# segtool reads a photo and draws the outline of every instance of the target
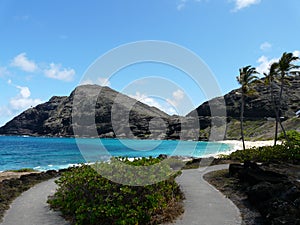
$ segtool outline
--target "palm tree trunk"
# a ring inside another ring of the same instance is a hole
[[[284,85],[284,81],[282,78],[281,83],[279,98],[278,107],[277,113],[279,118],[279,120],[275,122],[277,123],[276,126],[276,133],[278,136],[278,123],[279,123],[283,133],[286,141],[289,142],[288,138],[286,134],[286,132],[281,122],[280,118],[281,104],[283,91]]]
[[[279,117],[278,111],[276,107],[274,95],[273,84],[273,82],[270,82],[270,87],[271,97],[272,105],[274,110],[276,122],[275,130],[274,141],[274,146],[276,145],[278,138],[278,122],[280,118]]]
[[[243,150],[247,149],[245,147],[244,132],[243,122],[244,116],[244,95],[242,92],[241,103],[241,110],[240,119],[241,133],[241,137],[243,145]]]

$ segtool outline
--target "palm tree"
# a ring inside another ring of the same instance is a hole
[[[279,75],[280,89],[278,107],[278,116],[280,116],[280,114],[282,98],[284,87],[287,81],[288,77],[297,73],[299,71],[294,71],[300,67],[297,65],[295,65],[292,63],[300,59],[299,58],[299,57],[293,55],[293,53],[288,53],[284,52],[278,63],[278,71]],[[276,135],[278,132],[278,123],[280,123],[281,127],[284,128],[283,127],[280,120],[276,121]],[[289,141],[286,134],[285,130],[283,129],[282,130],[283,132],[286,140]]]
[[[241,86],[241,104],[240,119],[241,133],[241,137],[243,144],[243,149],[245,150],[244,130],[243,124],[244,114],[245,96],[248,96],[253,94],[256,92],[252,87],[254,81],[257,80],[258,77],[253,74],[258,74],[258,73],[255,68],[249,65],[249,66],[244,67],[239,69],[239,76],[236,77],[238,82]]]
[[[277,134],[278,126],[278,120],[283,130],[283,127],[280,121],[278,110],[276,106],[274,92],[274,85],[277,80],[278,74],[278,64],[279,63],[275,62],[271,64],[268,74],[264,73],[265,78],[265,85],[268,85],[270,89],[270,93],[271,97],[272,106],[274,110],[276,122],[275,132],[274,139],[274,145],[275,147],[278,137],[278,132]]]

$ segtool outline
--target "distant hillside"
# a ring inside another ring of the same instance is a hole
[[[247,138],[252,140],[266,138],[272,138],[274,131],[274,111],[272,107],[271,97],[269,89],[262,83],[255,86],[257,93],[257,95],[245,98],[245,111],[244,115],[246,123],[245,126]],[[226,138],[235,139],[239,138],[239,131],[240,103],[241,96],[240,94],[240,89],[235,89],[224,96],[215,98],[203,103],[196,109],[188,114],[187,117],[197,115],[201,126],[202,131],[199,135],[208,135],[211,124],[211,114],[210,107],[212,106],[218,108],[221,100],[225,101],[226,106],[227,126]],[[282,111],[281,116],[284,118],[287,129],[291,129],[300,130],[300,119],[296,118],[296,113],[300,108],[300,76],[295,76],[290,79],[289,86],[285,87],[282,104]],[[279,88],[275,89],[275,96],[278,96]],[[276,104],[278,104],[278,99],[276,99]]]
[[[4,126],[0,128],[0,134],[17,135],[48,136],[74,136],[74,128],[77,136],[95,136],[95,123],[96,125],[97,136],[102,137],[170,139],[191,139],[196,140],[199,134],[201,140],[206,140],[210,137],[211,117],[210,106],[214,105],[217,109],[221,107],[219,103],[222,99],[225,100],[227,113],[225,121],[227,121],[225,138],[230,139],[239,139],[240,135],[239,131],[240,99],[239,89],[234,90],[222,97],[218,97],[204,103],[185,117],[175,116],[171,116],[154,107],[149,106],[109,88],[92,85],[84,85],[76,88],[69,96],[60,97],[54,96],[47,102],[27,110],[22,113],[10,121]],[[274,131],[274,114],[269,90],[262,84],[256,85],[258,95],[246,98],[245,113],[245,130],[246,138],[251,140],[272,138]],[[296,118],[295,114],[300,108],[300,75],[290,79],[290,85],[287,92],[284,93],[284,101],[282,107],[282,116],[285,120],[284,124],[289,129],[300,130],[300,118]],[[72,123],[72,106],[80,106],[86,109],[81,115],[73,115],[75,119],[77,119],[76,123]],[[80,101],[73,103],[75,93],[80,96]],[[93,105],[90,96],[97,96],[97,103]],[[201,130],[196,130],[197,125],[196,121],[199,121]],[[112,113],[113,104],[116,110]],[[90,122],[86,118],[94,118]],[[116,96],[118,96],[118,100],[116,104]],[[113,125],[111,120],[116,121]],[[94,106],[95,111],[91,110]],[[101,93],[98,97],[98,95],[101,89]],[[217,124],[213,126],[221,126]]]
[[[188,119],[176,116],[172,117],[158,109],[139,102],[108,87],[102,87],[95,85],[85,85],[77,87],[68,97],[53,97],[47,102],[27,110],[22,113],[10,121],[4,126],[0,128],[0,134],[42,136],[74,136],[74,127],[77,131],[76,135],[83,136],[94,136],[96,123],[97,136],[111,138],[115,137],[124,138],[149,138],[178,139],[181,128],[183,123],[193,125]],[[80,115],[73,114],[76,119],[76,123],[72,124],[72,109],[73,105],[87,109]],[[187,130],[186,139],[195,139],[196,135]],[[73,103],[75,93],[80,96],[80,101]],[[96,104],[92,104],[93,98],[90,96],[98,96]],[[112,114],[112,108],[114,104],[115,110]],[[129,123],[126,117],[127,114],[129,118]],[[89,118],[93,118],[93,121],[89,121]],[[112,122],[115,121],[114,128]],[[118,102],[115,101],[118,96]]]

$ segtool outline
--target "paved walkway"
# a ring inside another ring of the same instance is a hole
[[[185,208],[185,212],[182,217],[175,222],[174,225],[241,225],[241,220],[240,213],[237,207],[228,199],[203,179],[204,174],[211,171],[228,168],[228,165],[218,165],[202,169],[184,170],[182,175],[177,180],[181,186],[185,194],[186,199],[184,202]],[[48,180],[37,185],[25,192],[13,202],[10,208],[5,215],[3,221],[0,225],[69,225],[58,213],[51,210],[46,202],[49,195],[53,194],[56,188],[55,179]]]
[[[10,208],[4,216],[3,221],[0,225],[68,225],[68,223],[61,217],[59,212],[57,212],[50,210],[47,200],[48,196],[54,194],[56,189],[56,185],[54,182],[55,179],[50,179],[50,180],[40,183],[31,188],[13,201]]]
[[[184,193],[186,198],[184,202],[184,206],[185,210],[184,215],[173,224],[177,225],[240,225],[242,221],[239,209],[227,198],[220,192],[208,183],[203,179],[203,175],[209,172],[223,169],[227,169],[229,165],[218,165],[205,168],[194,169],[190,170],[184,170],[182,175],[176,179],[180,185]]]

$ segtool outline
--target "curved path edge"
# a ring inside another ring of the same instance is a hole
[[[220,192],[203,179],[203,175],[209,172],[223,169],[227,169],[229,165],[216,165],[203,168],[187,170],[183,170],[181,176],[176,179],[185,195],[184,205],[185,211],[181,218],[174,222],[173,225],[240,225],[242,220],[239,209],[227,198]],[[54,194],[56,188],[55,179],[50,179],[50,180],[40,183],[25,192],[13,201],[10,208],[4,215],[3,221],[0,225],[69,225],[69,223],[62,218],[59,213],[50,209],[47,200],[48,196]]]
[[[239,210],[236,205],[218,190],[206,181],[204,180],[203,176],[207,173],[214,171],[225,169],[228,169],[229,164],[224,164],[222,165],[218,165],[195,169],[185,170],[182,171],[182,175],[176,179],[181,188],[185,195],[184,206],[185,211],[183,215],[177,220],[171,224],[178,225],[240,225],[242,222],[241,214]]]
[[[3,222],[0,225],[69,225],[69,223],[62,218],[60,212],[55,211],[51,210],[47,202],[48,196],[54,194],[56,190],[57,186],[55,182],[56,177],[52,179],[39,183],[23,193],[13,201],[10,207],[6,212],[3,218]]]

